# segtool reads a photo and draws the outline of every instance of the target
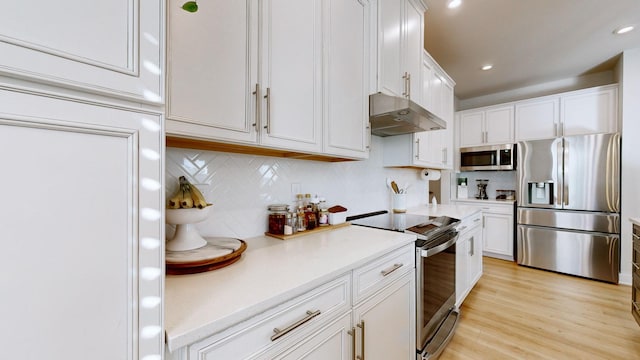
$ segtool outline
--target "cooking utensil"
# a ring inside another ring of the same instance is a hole
[[[396,194],[400,193],[399,189],[395,181],[391,181],[391,186],[393,190]]]

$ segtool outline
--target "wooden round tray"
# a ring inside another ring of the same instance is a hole
[[[209,271],[225,267],[232,264],[240,259],[240,255],[245,251],[247,247],[246,243],[242,240],[232,238],[206,237],[207,245],[197,249],[182,251],[166,251],[166,274],[171,275],[191,274]]]

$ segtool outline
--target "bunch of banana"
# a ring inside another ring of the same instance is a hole
[[[204,197],[197,187],[190,183],[184,176],[179,176],[179,185],[177,191],[169,200],[169,208],[173,209],[184,208],[197,208],[202,209],[212,204],[207,203]]]

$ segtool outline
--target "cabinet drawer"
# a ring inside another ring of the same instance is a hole
[[[388,254],[372,262],[353,271],[353,303],[356,304],[367,297],[373,294],[394,280],[400,277],[415,267],[415,245],[412,243]]]
[[[514,211],[514,208],[512,204],[508,205],[498,205],[492,204],[490,205],[483,205],[482,208],[482,212],[485,213],[493,213],[500,214],[513,215]]]
[[[323,285],[303,295],[290,300],[231,328],[189,346],[188,355],[188,360],[248,359],[284,341],[291,341],[305,335],[332,320],[336,316],[349,310],[351,306],[350,274],[344,276]],[[279,328],[280,332],[276,334],[274,330]]]
[[[466,218],[461,221],[460,225],[458,225],[457,230],[460,234],[460,237],[463,237],[465,234],[474,229],[482,224],[482,212],[478,212]]]

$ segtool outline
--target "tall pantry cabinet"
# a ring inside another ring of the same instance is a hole
[[[7,5],[0,15],[0,153],[3,170],[0,185],[5,190],[4,205],[0,207],[0,239],[6,256],[0,267],[0,287],[4,290],[0,310],[3,359],[161,359],[163,349],[163,328],[162,301],[164,268],[163,177],[163,118],[160,106],[163,100],[163,35],[164,1],[97,0],[92,2],[68,1],[62,6],[56,2],[33,0],[28,6],[18,3]]]

